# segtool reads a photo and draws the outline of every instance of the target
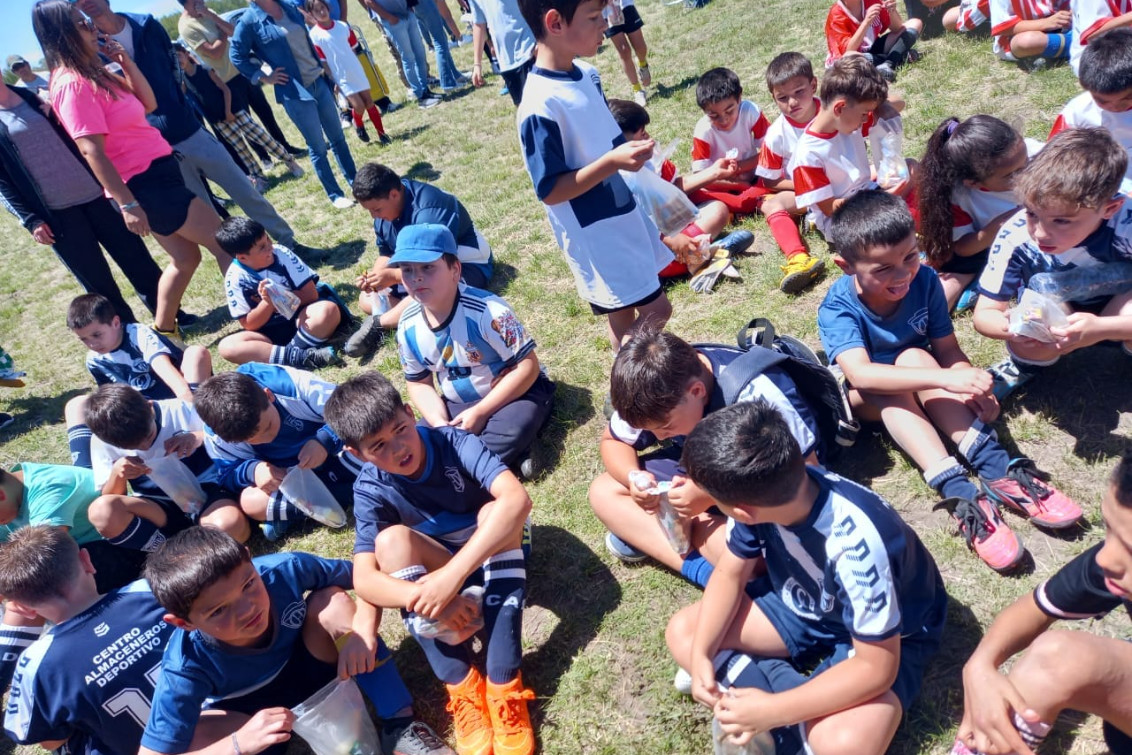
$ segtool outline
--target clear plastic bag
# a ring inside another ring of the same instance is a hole
[[[270,279],[265,279],[265,289],[268,297],[276,311],[283,317],[288,320],[292,319],[301,307],[301,301],[297,294],[282,287]]]
[[[646,488],[649,473],[643,470],[635,470],[629,473],[630,481],[639,489],[651,495],[656,495],[660,498],[656,515],[661,528],[674,551],[683,557],[691,549],[688,531],[689,527],[688,522],[681,517],[668,500],[668,492],[672,486],[671,481],[658,481],[652,487]]]
[[[909,173],[902,146],[903,130],[902,120],[898,117],[878,121],[869,129],[869,140],[873,163],[877,176],[877,183],[884,189],[892,189],[907,181],[909,177]]]
[[[296,466],[291,468],[280,483],[279,491],[287,501],[309,517],[329,527],[340,528],[346,524],[346,514],[326,486],[313,471]]]
[[[147,475],[151,481],[176,503],[181,510],[192,517],[198,516],[203,508],[207,499],[205,493],[193,472],[178,457],[167,455],[144,461],[149,470]]]
[[[697,218],[698,210],[693,202],[674,184],[664,180],[660,175],[660,166],[670,157],[679,142],[675,141],[664,148],[657,148],[648,165],[635,172],[620,171],[621,175],[643,209],[653,221],[664,236],[676,235]]]
[[[435,619],[429,619],[418,614],[412,614],[409,619],[413,624],[413,628],[420,637],[429,638],[448,645],[458,645],[469,639],[484,627],[483,613],[482,608],[484,590],[482,586],[474,585],[462,591],[461,595],[476,604],[477,614],[459,631],[448,628]]]
[[[712,718],[713,755],[775,755],[776,747],[773,736],[767,732],[759,732],[745,744],[741,746],[733,743],[730,737],[723,731],[718,719]]]
[[[361,693],[353,679],[335,680],[292,709],[295,716],[293,731],[304,739],[316,755],[383,755],[376,728],[368,713]]]
[[[1068,270],[1034,274],[1027,283],[1027,288],[1058,302],[1082,302],[1101,297],[1117,295],[1132,289],[1132,262],[1115,262],[1085,267],[1076,267]]]
[[[1062,328],[1070,323],[1059,302],[1027,287],[1018,302],[1017,306],[1008,311],[1010,334],[1027,337],[1046,343],[1053,343],[1058,340],[1049,330],[1055,327]]]

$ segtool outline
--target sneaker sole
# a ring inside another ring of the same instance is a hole
[[[779,286],[780,290],[784,293],[793,295],[802,292],[816,281],[824,271],[824,262],[819,260],[817,264],[810,270],[790,274],[784,277]]]
[[[604,541],[606,550],[618,560],[626,565],[638,564],[648,559],[646,553],[639,556],[628,556],[618,551],[610,544],[609,535],[613,533],[608,533]]]

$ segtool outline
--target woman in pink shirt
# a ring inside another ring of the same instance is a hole
[[[165,335],[177,335],[176,311],[201,258],[199,245],[204,245],[216,258],[223,273],[232,260],[214,240],[220,220],[215,211],[185,188],[173,150],[146,118],[146,114],[156,108],[156,100],[147,81],[121,45],[112,40],[101,40],[91,21],[67,0],[39,0],[34,9],[33,25],[52,73],[50,91],[52,104],[62,125],[75,141],[107,195],[116,201],[128,228],[142,237],[152,233],[171,258],[171,263],[163,272],[159,283],[155,328]],[[100,47],[103,54],[121,67],[121,75],[110,72],[99,57]]]

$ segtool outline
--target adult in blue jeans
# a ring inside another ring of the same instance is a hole
[[[439,104],[440,99],[428,89],[427,76],[428,66],[426,53],[418,20],[411,10],[407,0],[361,0],[362,4],[376,15],[386,33],[396,49],[401,62],[402,72],[420,107],[428,108]]]
[[[450,90],[470,84],[471,80],[460,73],[457,69],[449,48],[449,39],[447,33],[447,27],[434,0],[419,0],[412,10],[432,41],[440,85],[443,90]]]
[[[266,82],[274,85],[276,99],[299,130],[307,144],[314,172],[336,208],[347,208],[355,203],[342,192],[327,159],[327,141],[347,182],[352,183],[356,169],[343,132],[334,98],[323,74],[323,70],[308,36],[302,13],[292,0],[253,0],[236,25],[230,44],[229,55],[234,65],[253,83]],[[261,71],[261,63],[266,63],[274,70],[267,76]]]

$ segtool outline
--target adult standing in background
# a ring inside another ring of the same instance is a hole
[[[494,43],[501,75],[515,106],[519,105],[527,76],[534,64],[535,38],[519,9],[517,0],[470,0],[472,9],[474,61],[472,81],[477,88],[484,85],[482,66],[483,51],[486,41],[485,36],[489,32]]]
[[[450,51],[448,29],[437,5],[437,0],[419,0],[410,7],[421,25],[427,32],[432,42],[441,90],[448,91],[470,84],[471,80],[458,71]]]
[[[12,85],[25,88],[42,97],[46,97],[50,85],[47,80],[33,71],[29,63],[19,55],[12,55],[7,58],[7,64],[10,71],[17,76],[18,81]]]
[[[344,135],[335,100],[308,35],[304,17],[298,6],[289,0],[251,0],[251,4],[240,18],[230,41],[230,58],[237,68],[254,84],[261,82],[274,84],[276,98],[299,130],[307,144],[313,169],[331,202],[339,209],[352,207],[355,202],[345,196],[337,181],[327,158],[327,141],[346,180],[352,184],[356,169]],[[273,70],[266,76],[259,67],[266,62]]]
[[[364,6],[376,15],[388,38],[396,49],[403,74],[418,103],[421,108],[430,108],[440,103],[440,99],[428,89],[427,77],[428,63],[420,28],[417,18],[410,9],[409,0],[360,0]]]

